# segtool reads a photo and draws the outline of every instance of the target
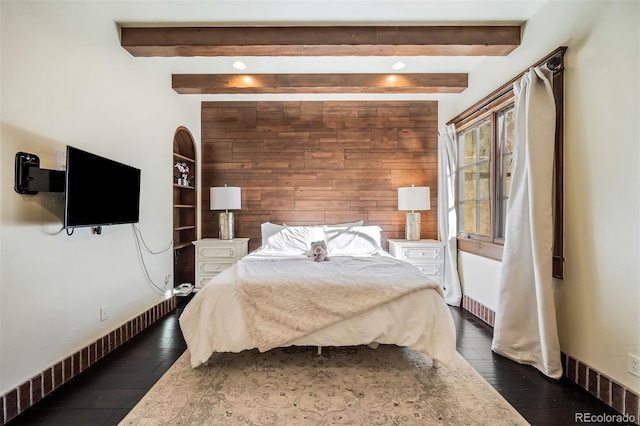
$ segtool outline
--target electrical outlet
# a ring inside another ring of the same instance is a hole
[[[166,286],[170,285],[172,277],[171,273],[164,276],[166,277],[165,278],[164,282],[165,284],[165,289],[166,287]]]
[[[640,357],[636,355],[629,353],[628,356],[627,368],[630,373],[640,377]]]
[[[107,305],[100,307],[100,320],[101,322],[107,320],[108,318],[108,310],[107,312],[108,307]]]

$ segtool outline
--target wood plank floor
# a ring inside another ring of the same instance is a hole
[[[116,425],[166,371],[185,350],[186,346],[179,327],[178,318],[188,299],[179,301],[177,310],[159,321],[114,352],[13,420],[7,425],[78,425],[82,426],[103,425]],[[545,377],[532,367],[520,365],[490,352],[492,329],[474,316],[461,308],[451,308],[456,323],[458,340],[457,349],[481,375],[503,395],[532,425],[575,425],[575,413],[606,414],[617,414],[614,410],[568,380],[555,381]]]

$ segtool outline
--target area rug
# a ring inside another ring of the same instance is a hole
[[[366,347],[323,348],[322,354],[318,356],[316,348],[304,347],[279,348],[263,353],[256,350],[233,353],[215,354],[206,366],[191,369],[187,350],[122,421],[121,425],[430,425],[528,425],[521,415],[510,405],[457,353],[452,370],[445,367],[434,368],[430,359],[417,351],[392,345],[381,345],[376,350]]]

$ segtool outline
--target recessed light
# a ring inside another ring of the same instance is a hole
[[[403,62],[397,62],[393,64],[392,67],[394,70],[398,70],[402,69],[407,65]]]
[[[234,61],[232,65],[235,69],[242,70],[246,69],[246,65],[244,62],[240,61]]]

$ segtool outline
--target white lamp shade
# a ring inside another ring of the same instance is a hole
[[[430,201],[430,187],[417,187],[413,186],[411,187],[406,187],[398,188],[398,210],[431,210]]]
[[[241,187],[210,187],[210,210],[226,210],[241,209]]]

